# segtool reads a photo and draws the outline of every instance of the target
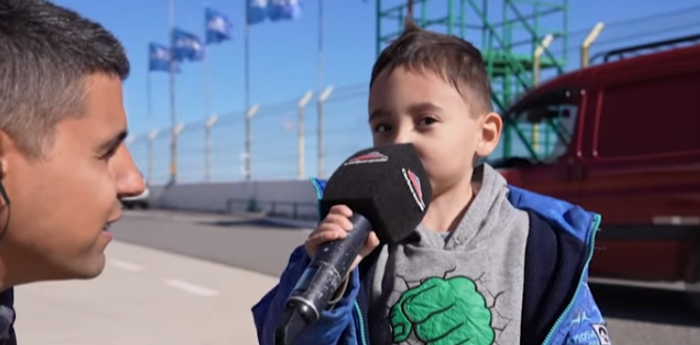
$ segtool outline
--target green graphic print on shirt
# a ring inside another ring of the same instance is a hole
[[[430,345],[458,345],[462,344],[477,345],[490,345],[494,343],[496,332],[491,326],[493,317],[492,312],[487,305],[485,297],[479,292],[474,281],[468,277],[460,276],[454,276],[449,278],[439,277],[432,277],[425,280],[418,285],[403,292],[399,299],[391,308],[389,316],[392,332],[392,338],[394,345],[406,342],[412,334],[423,344]]]

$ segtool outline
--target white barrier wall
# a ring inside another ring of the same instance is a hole
[[[179,184],[168,186],[151,186],[151,203],[154,208],[158,208],[210,212],[227,212],[244,211],[251,199],[255,199],[262,211],[272,211],[278,215],[285,215],[313,219],[317,217],[318,213],[316,192],[310,180],[287,180],[285,181],[262,181],[218,183]]]

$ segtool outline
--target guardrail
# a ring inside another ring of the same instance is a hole
[[[261,213],[271,217],[285,218],[297,220],[312,221],[318,221],[319,207],[317,203],[286,201],[269,201],[250,199],[236,199],[232,198],[227,200],[226,206],[228,213]]]

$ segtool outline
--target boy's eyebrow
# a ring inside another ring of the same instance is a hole
[[[390,112],[384,109],[376,109],[370,113],[368,120],[370,122],[377,119],[390,116]]]
[[[408,109],[408,113],[413,115],[417,114],[421,114],[435,112],[440,111],[442,108],[435,104],[430,102],[423,102],[410,105]],[[370,122],[377,119],[390,116],[391,112],[384,109],[377,109],[372,112],[369,117]]]
[[[433,103],[429,102],[422,102],[420,103],[412,104],[409,108],[409,113],[412,114],[420,114],[434,112],[441,110],[442,108]]]

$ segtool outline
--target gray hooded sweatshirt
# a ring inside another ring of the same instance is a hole
[[[450,233],[440,233],[420,225],[411,236],[400,244],[384,246],[377,260],[376,272],[373,282],[370,334],[373,344],[487,345],[494,344],[519,344],[524,278],[524,260],[529,227],[528,213],[513,207],[508,200],[507,181],[489,165],[480,165],[475,170],[473,177],[476,197],[454,231]]]

